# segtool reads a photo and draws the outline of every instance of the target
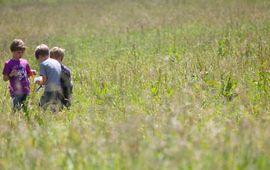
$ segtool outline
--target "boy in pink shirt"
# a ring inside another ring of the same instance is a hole
[[[3,80],[5,81],[9,81],[9,90],[11,98],[12,98],[13,108],[14,111],[18,110],[19,111],[23,108],[24,112],[25,111],[27,110],[26,101],[29,95],[30,89],[30,83],[28,78],[36,73],[35,70],[31,70],[27,60],[22,58],[24,54],[26,48],[24,43],[22,40],[18,39],[14,39],[10,46],[10,49],[12,54],[12,58],[6,61],[4,67],[2,74],[3,74]]]

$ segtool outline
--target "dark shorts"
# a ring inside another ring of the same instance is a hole
[[[27,104],[28,94],[24,94],[20,95],[16,95],[12,97],[13,111],[20,111],[22,108],[25,113],[27,110]]]
[[[63,96],[62,98],[62,93],[57,91],[53,92],[44,92],[44,93],[40,100],[40,106],[45,109],[50,105],[56,105],[60,107],[61,108],[63,107],[62,102],[61,103]]]

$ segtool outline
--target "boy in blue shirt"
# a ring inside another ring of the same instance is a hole
[[[62,101],[61,103],[62,97],[62,92],[60,79],[61,75],[61,66],[59,62],[49,57],[49,49],[47,45],[42,44],[38,46],[37,47],[35,51],[35,56],[38,61],[40,64],[40,75],[41,79],[38,79],[35,83],[39,84],[40,86],[44,85],[45,87],[44,93],[40,100],[40,106],[46,109],[48,105],[52,104],[56,104],[62,107]]]

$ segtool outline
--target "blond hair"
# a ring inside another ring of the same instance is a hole
[[[65,53],[65,49],[58,47],[54,47],[50,49],[50,57],[57,60],[62,61],[64,57]]]

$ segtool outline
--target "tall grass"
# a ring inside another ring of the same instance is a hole
[[[37,105],[41,93],[35,93],[35,84],[31,84],[32,90],[29,103],[30,111],[28,117],[22,113],[11,113],[6,83],[2,82],[0,86],[0,169],[188,169],[222,169],[226,170],[251,169],[267,170],[270,166],[270,150],[269,97],[270,11],[270,2],[266,0],[215,1],[211,0],[170,0],[162,1],[154,0],[116,1],[102,0],[59,1],[42,0],[36,1],[24,0],[0,1],[0,60],[3,64],[9,57],[9,43],[15,38],[22,38],[27,44],[28,48],[25,55],[33,68],[38,69],[38,65],[33,56],[34,47],[44,42],[50,46],[60,46],[66,49],[65,64],[71,68],[73,74],[74,88],[72,107],[57,114],[42,112]]]

